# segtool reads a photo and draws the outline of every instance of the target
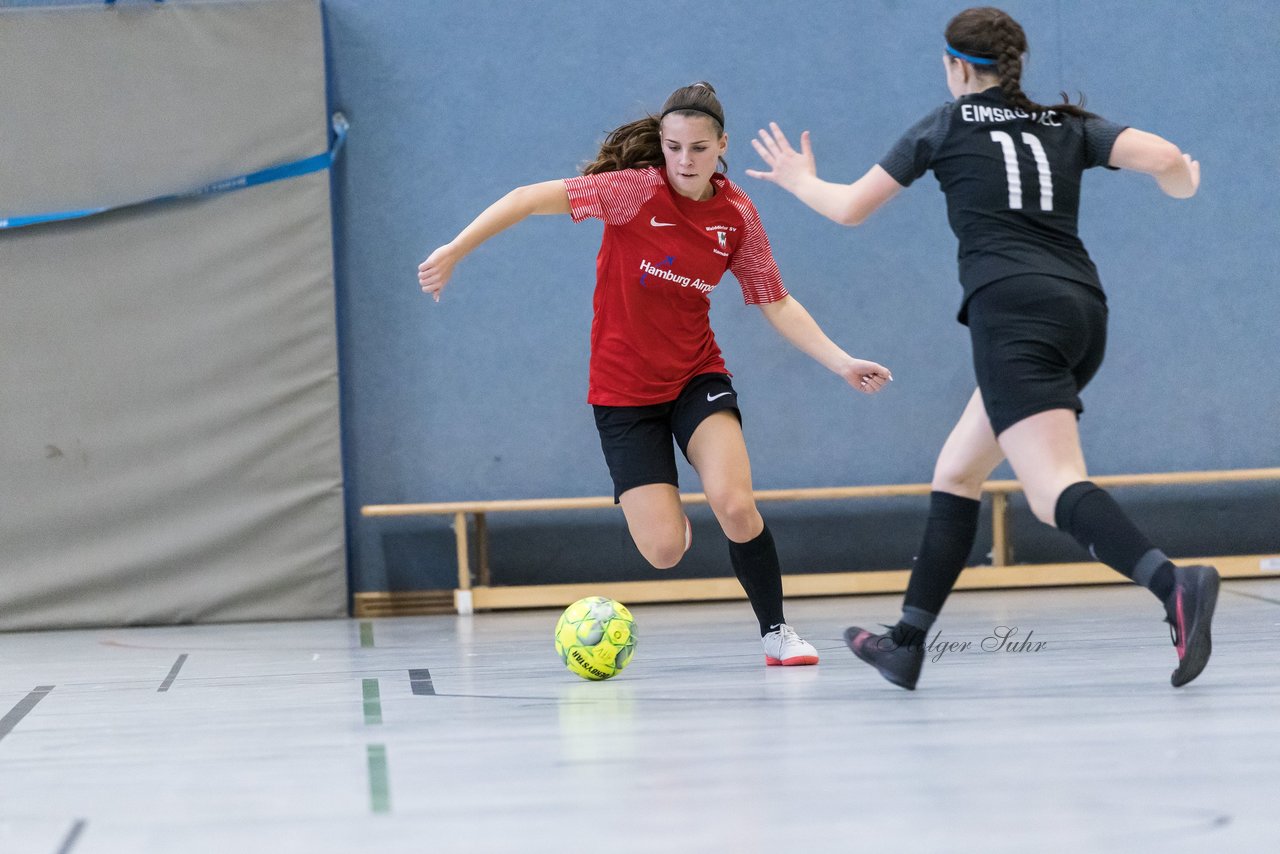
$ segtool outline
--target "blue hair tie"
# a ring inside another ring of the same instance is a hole
[[[997,64],[998,60],[971,56],[957,50],[948,43],[946,46],[946,52],[952,56],[979,66],[992,66]]]

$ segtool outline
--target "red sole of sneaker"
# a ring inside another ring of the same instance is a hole
[[[782,660],[765,656],[766,666],[788,666],[815,665],[819,663],[818,656],[799,656]]]

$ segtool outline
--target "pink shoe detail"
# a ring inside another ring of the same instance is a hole
[[[804,640],[787,624],[779,624],[774,630],[762,637],[766,666],[797,666],[817,664],[819,659],[816,650],[811,644]]]

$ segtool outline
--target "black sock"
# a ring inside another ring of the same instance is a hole
[[[913,566],[904,600],[904,615],[910,610],[929,617],[928,624],[920,625],[921,619],[910,620],[909,624],[926,631],[941,609],[964,567],[975,541],[979,518],[980,501],[940,491],[932,491],[930,499],[930,510],[919,552]]]
[[[1133,524],[1125,513],[1108,493],[1089,481],[1082,481],[1067,487],[1060,496],[1055,506],[1055,520],[1058,528],[1069,534],[1088,550],[1093,557],[1150,590],[1162,601],[1167,601],[1173,588],[1173,564]]]
[[[735,573],[748,597],[759,622],[761,637],[773,631],[773,627],[785,622],[783,614],[783,598],[780,566],[773,538],[767,524],[756,538],[744,543],[728,541],[731,562]]]

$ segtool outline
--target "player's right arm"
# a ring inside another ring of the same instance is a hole
[[[418,267],[418,277],[422,291],[438,302],[441,292],[448,283],[455,265],[483,242],[531,215],[570,214],[570,204],[566,186],[562,179],[517,187],[480,214],[450,242],[436,249]]]
[[[752,140],[753,147],[770,168],[769,172],[747,169],[746,175],[779,185],[815,211],[842,225],[857,226],[904,188],[877,163],[862,177],[851,184],[837,184],[818,178],[808,130],[801,133],[801,151],[794,150],[778,125],[771,122],[769,132],[761,130],[758,138]]]
[[[1175,198],[1188,198],[1194,195],[1198,189],[1200,178],[1200,164],[1182,151],[1174,144],[1157,135],[1134,128],[1127,128],[1116,137],[1108,162],[1110,166],[1137,171],[1153,176],[1162,191]]]

